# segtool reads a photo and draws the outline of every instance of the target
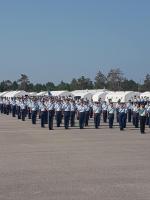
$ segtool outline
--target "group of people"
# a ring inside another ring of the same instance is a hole
[[[115,116],[121,131],[126,127],[127,122],[131,123],[132,122],[136,129],[140,127],[141,134],[145,132],[145,125],[148,125],[150,129],[150,101],[130,101],[126,103],[119,101],[115,104],[110,100],[108,103],[100,100],[96,102],[91,101],[82,99],[78,99],[76,100],[72,98],[58,97],[40,97],[38,98],[25,96],[20,98],[0,98],[0,112],[8,115],[11,113],[13,117],[16,117],[24,122],[26,117],[32,120],[32,124],[36,124],[37,119],[39,118],[41,123],[41,127],[44,128],[47,123],[49,130],[53,130],[53,124],[55,118],[57,127],[61,126],[63,119],[64,121],[64,125],[65,129],[76,126],[75,125],[76,118],[79,122],[79,128],[83,129],[84,127],[89,125],[89,119],[94,117],[94,126],[96,129],[100,127],[100,122],[102,118],[104,123],[109,123],[109,128],[113,128]]]

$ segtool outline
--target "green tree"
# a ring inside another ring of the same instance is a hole
[[[14,90],[18,90],[18,85],[17,81],[14,81],[12,84],[11,89]]]
[[[5,81],[2,81],[0,84],[0,91],[3,92],[4,92],[6,88]]]
[[[75,78],[73,78],[70,84],[70,89],[71,91],[76,90],[78,90],[79,89],[78,82]]]
[[[34,91],[34,84],[33,83],[29,83],[28,86],[28,92],[30,92]]]
[[[108,73],[107,78],[107,85],[108,89],[116,91],[121,90],[121,83],[123,82],[124,78],[123,79],[123,74],[119,68],[113,68],[115,69],[111,69]]]
[[[150,74],[146,74],[144,81],[144,83],[142,87],[142,90],[145,91],[150,91]]]
[[[88,78],[84,78],[86,77],[82,76],[78,79],[77,80],[78,88],[82,90],[87,89],[93,89],[93,82]]]
[[[135,81],[131,80],[129,80],[125,79],[121,84],[121,89],[124,91],[137,91],[138,89],[138,85]]]
[[[62,81],[57,85],[57,90],[66,90],[70,91],[70,84],[68,83],[66,83]]]
[[[11,90],[12,84],[13,83],[9,80],[4,80],[6,81],[2,81],[0,84],[0,90],[1,92],[6,91],[7,91]]]
[[[28,91],[29,87],[28,86],[30,82],[28,76],[24,74],[21,74],[21,78],[19,80],[18,78],[19,89],[22,90]]]
[[[48,82],[47,81],[46,86],[47,91],[54,91],[56,88],[55,84],[52,82]]]
[[[46,90],[46,85],[38,83],[34,85],[34,91],[37,92],[46,91],[47,89]]]
[[[95,80],[94,85],[96,89],[102,89],[106,87],[106,83],[107,79],[105,75],[99,70],[95,77]]]

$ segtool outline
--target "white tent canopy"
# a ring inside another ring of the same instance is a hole
[[[116,92],[110,92],[106,95],[105,100],[106,101],[108,102],[110,100],[115,103],[119,101],[120,100],[122,102],[128,102],[129,100],[133,100],[135,96],[139,96],[140,93],[139,92],[127,91],[122,92],[124,91],[118,91]]]
[[[20,97],[28,95],[28,92],[21,90],[23,91],[16,91],[16,94],[15,92],[14,97]]]
[[[61,96],[62,97],[63,96],[65,97],[74,96],[70,93],[72,92],[64,91],[50,91],[50,94],[53,96]],[[49,92],[47,91],[43,91],[39,93],[38,92],[37,96],[49,96]]]
[[[6,94],[10,92],[11,91],[6,91],[1,93],[0,92],[0,97],[5,97]]]
[[[7,93],[6,92],[5,97],[10,98],[15,96],[13,95],[15,95],[17,91],[11,91]]]
[[[141,98],[148,99],[146,98],[150,99],[150,92],[148,90],[147,92],[141,93],[140,96]]]
[[[32,97],[36,97],[37,96],[37,92],[30,92],[28,95]]]
[[[93,95],[92,93],[86,90],[75,90],[77,91],[73,91],[71,92],[74,97],[75,98],[79,98],[87,100],[91,100],[91,99]]]
[[[41,97],[45,96],[51,96],[51,92],[50,93],[47,91],[43,91],[41,92],[36,94],[36,96],[40,96],[38,97],[43,96]],[[49,95],[49,94],[50,94],[50,95]]]
[[[73,96],[71,92],[67,91],[51,91],[52,96],[59,96],[64,97],[62,96],[67,97],[72,97]]]
[[[25,91],[21,90],[22,91],[9,91],[1,93],[0,96],[3,97],[9,98],[16,97],[21,97],[29,94]]]
[[[91,93],[93,95],[99,92],[103,92],[108,90],[102,89],[87,89],[85,90],[76,90],[72,92],[82,92],[83,94],[83,92],[87,93]]]
[[[105,101],[105,98],[108,93],[107,91],[101,91],[97,92],[97,93],[93,95],[92,100],[95,102],[99,101],[101,99],[103,101]]]
[[[37,92],[37,96],[45,96],[47,93],[47,91],[42,91],[38,93]]]

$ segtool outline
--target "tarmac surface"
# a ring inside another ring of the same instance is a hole
[[[63,127],[50,131],[46,128],[42,129],[39,124],[33,126],[29,120],[23,122],[10,116],[0,115],[0,200],[150,200],[150,129],[146,128],[146,134],[141,135],[139,130],[135,129],[130,125],[122,133],[117,126],[110,130],[105,124],[99,129],[95,129],[91,126],[82,130],[76,128],[65,130]]]

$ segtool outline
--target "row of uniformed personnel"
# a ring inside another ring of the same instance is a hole
[[[100,125],[101,114],[103,114],[103,120],[106,124],[108,117],[109,121],[109,128],[113,127],[115,113],[120,126],[120,130],[123,130],[126,126],[126,122],[128,117],[128,122],[131,122],[131,117],[134,127],[138,128],[140,122],[141,133],[145,132],[145,123],[150,126],[150,107],[149,103],[145,105],[142,102],[141,106],[137,103],[133,103],[129,101],[127,104],[125,104],[118,102],[115,106],[110,101],[108,105],[106,102],[94,102],[96,103],[81,100],[75,101],[72,99],[68,99],[53,98],[49,97],[50,98],[33,99],[28,97],[24,98],[11,98],[11,101],[7,98],[0,98],[0,107],[1,113],[9,114],[11,111],[14,118],[17,113],[18,118],[24,121],[26,116],[28,115],[28,119],[32,119],[32,124],[36,124],[37,113],[41,114],[40,115],[41,121],[41,127],[44,127],[47,122],[50,130],[54,128],[53,127],[54,114],[56,118],[57,127],[60,127],[62,120],[62,113],[64,118],[64,125],[67,130],[70,124],[72,128],[75,124],[75,114],[79,120],[79,126],[81,130],[84,126],[88,126],[88,122],[90,117],[94,116],[94,122],[95,128],[98,128]]]

